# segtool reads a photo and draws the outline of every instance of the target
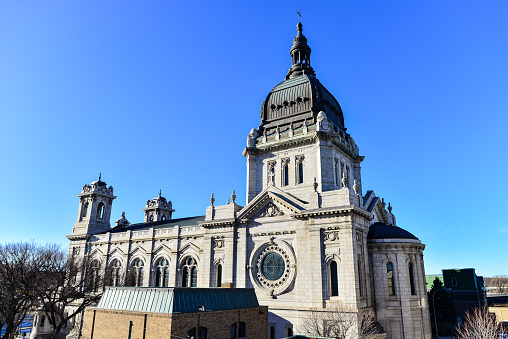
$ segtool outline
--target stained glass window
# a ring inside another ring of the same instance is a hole
[[[281,255],[275,252],[270,252],[272,253],[267,254],[262,263],[262,272],[266,279],[274,281],[282,277],[285,270],[285,264],[284,260]]]

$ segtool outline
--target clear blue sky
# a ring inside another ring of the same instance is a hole
[[[283,79],[290,64],[289,50],[295,35],[298,8],[312,52],[312,64],[321,82],[335,95],[344,110],[346,126],[366,157],[363,163],[363,185],[392,203],[399,225],[415,234],[426,244],[425,259],[427,273],[436,273],[445,268],[475,267],[480,275],[508,274],[506,247],[508,236],[507,198],[508,94],[508,1],[336,1],[328,3],[267,1],[1,1],[0,6],[0,241],[31,240],[68,244],[67,238],[77,217],[80,187],[97,179],[99,171],[118,197],[113,204],[113,222],[124,210],[130,222],[142,222],[144,202],[160,192],[174,203],[175,218],[203,214],[213,191],[218,203],[225,203],[233,188],[244,202],[246,175],[245,159],[241,155],[249,130],[259,125],[259,109],[268,92]]]

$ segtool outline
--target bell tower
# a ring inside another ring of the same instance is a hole
[[[117,197],[113,195],[113,187],[111,186],[107,187],[107,183],[101,180],[101,175],[99,175],[99,179],[89,184],[84,185],[81,192],[78,196],[80,200],[77,220],[73,229],[72,236],[85,235],[90,235],[109,230],[110,228],[110,221],[112,202]]]

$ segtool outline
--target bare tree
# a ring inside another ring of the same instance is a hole
[[[498,294],[503,294],[508,292],[508,277],[505,275],[498,275],[489,279],[489,285],[496,288]]]
[[[488,312],[487,306],[482,308],[475,308],[472,313],[466,311],[466,313],[463,325],[457,329],[458,339],[490,339],[503,338],[506,333],[503,327],[499,326],[494,315]]]
[[[339,339],[353,338],[370,339],[376,338],[382,330],[377,321],[374,311],[369,309],[360,309],[358,310],[348,306],[337,306],[337,307],[320,310],[311,311],[309,315],[303,321],[299,329],[300,333],[310,336],[329,337]]]
[[[9,339],[14,338],[16,330],[24,319],[27,313],[35,306],[37,301],[36,294],[38,283],[39,271],[38,267],[42,251],[40,246],[32,242],[22,242],[9,244],[0,245],[0,328],[5,327],[5,332],[1,339]]]
[[[50,245],[44,248],[43,260],[41,266],[42,277],[38,295],[40,299],[41,309],[47,316],[49,324],[51,325],[53,338],[59,338],[60,333],[64,327],[66,327],[69,321],[84,311],[85,308],[96,303],[100,300],[102,289],[97,288],[103,285],[102,278],[94,265],[87,257],[80,259],[73,256],[68,256],[66,252],[56,245]]]

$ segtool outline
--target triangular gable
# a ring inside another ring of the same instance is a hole
[[[387,215],[387,211],[384,209],[382,200],[377,197],[375,197],[369,209],[369,212],[373,213],[374,217],[373,222],[374,222],[378,221],[383,223],[388,224],[390,223]]]
[[[189,242],[181,248],[179,252],[182,253],[189,251],[189,250],[195,252],[195,253],[199,253],[199,249],[201,249],[193,243],[191,242]]]
[[[98,259],[102,256],[104,255],[102,251],[100,249],[96,248],[90,253],[89,257],[94,259]]]
[[[163,245],[158,246],[153,252],[155,256],[162,252],[166,252],[169,255],[171,253],[171,249],[167,246],[165,244],[161,244]]]
[[[110,257],[116,254],[118,254],[122,256],[125,254],[123,250],[117,247],[114,250],[109,253],[109,255]]]
[[[281,211],[281,207],[291,212],[289,213],[297,213],[305,209],[306,202],[299,199],[294,196],[283,191],[273,186],[270,186],[259,194],[237,214],[237,219],[247,219],[264,213],[260,210],[268,206],[269,204],[273,204],[275,215],[280,214],[276,210]]]
[[[143,247],[139,246],[137,246],[130,251],[130,255],[133,256],[140,254],[140,255],[144,256],[147,252]]]

